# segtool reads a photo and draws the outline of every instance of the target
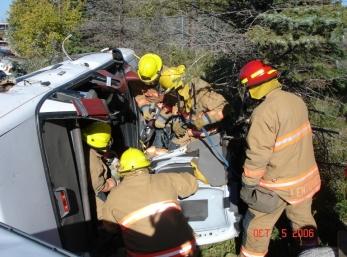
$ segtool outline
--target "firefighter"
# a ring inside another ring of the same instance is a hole
[[[155,54],[151,53],[147,53],[140,58],[138,66],[138,70],[137,72],[140,79],[145,85],[145,87],[141,88],[141,94],[137,95],[135,98],[137,104],[142,113],[145,120],[149,120],[153,119],[154,111],[156,104],[162,102],[162,98],[160,98],[159,93],[156,87],[158,82],[163,65],[161,57]]]
[[[178,101],[176,107],[173,111],[175,115],[179,114],[184,116],[185,120],[193,125],[194,125],[195,130],[184,128],[184,123],[178,123],[173,125],[173,129],[176,135],[176,141],[178,145],[186,144],[186,139],[185,135],[192,137],[197,137],[201,136],[200,129],[210,127],[223,120],[225,113],[225,108],[228,104],[223,96],[213,90],[210,84],[199,78],[193,78],[186,82],[185,80],[186,70],[185,65],[180,65],[176,67],[164,67],[159,80],[160,86],[166,90],[166,94],[175,90],[178,94]]]
[[[240,81],[247,88],[251,98],[259,100],[260,104],[256,107],[251,116],[249,132],[246,139],[247,143],[246,157],[242,179],[241,198],[249,205],[243,221],[244,232],[240,255],[248,257],[256,257],[265,256],[267,252],[272,229],[284,210],[291,223],[293,232],[305,239],[312,247],[312,240],[317,244],[317,238],[315,233],[307,233],[303,230],[308,227],[316,228],[316,223],[311,213],[312,196],[320,189],[321,182],[318,168],[315,160],[312,141],[312,133],[307,108],[302,99],[295,95],[281,90],[281,85],[277,78],[279,74],[277,70],[259,60],[253,60],[244,65],[240,72]]]
[[[147,126],[151,128],[153,133],[154,133],[152,145],[159,147],[167,147],[168,143],[168,133],[166,129],[165,131],[165,126],[161,127],[156,127],[154,123],[155,119],[159,121],[164,119],[166,122],[170,117],[167,115],[159,115],[160,111],[163,107],[163,96],[160,92],[159,82],[160,74],[163,68],[163,63],[161,57],[156,54],[152,53],[147,53],[140,58],[137,71],[139,79],[143,82],[143,85],[139,87],[135,93],[135,100],[138,106],[141,111]],[[149,137],[153,136],[151,134]]]
[[[219,132],[220,124],[227,114],[231,114],[230,106],[224,97],[220,94],[214,91],[209,83],[201,79],[195,77],[186,82],[186,69],[184,65],[180,65],[176,67],[164,67],[159,78],[159,83],[161,87],[165,89],[165,94],[176,94],[177,98],[176,105],[171,108],[171,113],[173,114],[172,123],[172,129],[175,135],[172,141],[174,146],[188,145],[189,150],[192,151],[199,149],[200,158],[199,159],[199,166],[202,171],[212,186],[219,186],[227,183],[227,179],[226,168],[227,164],[222,152],[221,141],[221,136]],[[168,116],[167,110],[163,109],[159,116]],[[164,126],[165,121],[161,122],[157,120],[156,127]]]
[[[149,166],[150,162],[142,151],[135,148],[130,148],[122,154],[119,163],[118,171],[122,179],[119,185],[111,191],[104,206],[103,213],[105,228],[110,231],[116,231],[118,227],[121,229],[128,256],[144,256],[148,257],[161,256],[194,256],[196,251],[195,241],[192,230],[182,213],[181,208],[178,202],[178,197],[184,198],[196,193],[198,186],[195,177],[188,173],[168,173],[150,174]]]
[[[106,151],[110,144],[111,140],[111,127],[109,124],[101,122],[93,122],[82,129],[82,138],[86,145],[84,148],[86,161],[90,165],[86,165],[88,174],[90,174],[90,181],[89,185],[91,185],[92,189],[91,191],[95,194],[96,207],[96,211],[98,220],[102,220],[102,208],[103,204],[106,199],[105,193],[109,192],[117,183],[110,175],[109,169],[102,159],[103,155]]]

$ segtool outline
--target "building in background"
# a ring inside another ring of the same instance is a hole
[[[8,48],[8,43],[6,39],[6,34],[8,30],[9,26],[8,27],[8,23],[0,23],[0,51],[1,53],[3,48]]]
[[[11,58],[9,58],[14,56],[14,55],[10,48],[8,41],[7,43],[6,34],[7,32],[9,27],[8,23],[0,23],[0,70],[4,71],[7,75],[12,75],[13,65]]]

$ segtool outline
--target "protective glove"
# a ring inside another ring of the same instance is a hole
[[[141,109],[143,116],[143,118],[147,121],[148,121],[154,118],[155,114],[156,114],[154,110],[156,109],[152,107],[154,106],[152,106],[148,104],[147,104],[143,106],[142,105]]]
[[[196,159],[192,159],[191,164],[194,171],[194,174],[195,178],[206,184],[210,184],[209,183],[207,179],[200,170],[198,166],[198,161]]]
[[[194,120],[193,121],[194,126],[199,130],[200,130],[205,126],[211,123],[209,118],[208,115],[209,114],[203,114],[202,116]]]
[[[155,125],[156,128],[164,128],[169,118],[172,117],[172,113],[168,110],[169,109],[163,108],[160,112],[156,120],[154,125]]]
[[[179,119],[175,119],[177,120],[174,120],[172,125],[172,129],[175,134],[177,138],[183,137],[186,133],[187,129],[186,125]]]
[[[197,120],[193,121],[194,126],[199,130],[200,130],[205,126],[207,125],[206,121],[202,118],[198,118]]]

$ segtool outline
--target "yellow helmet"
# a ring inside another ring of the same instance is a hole
[[[160,79],[159,80],[160,86],[167,90],[176,89],[181,86],[183,85],[182,76],[184,75],[185,71],[185,67],[184,65],[180,65],[176,67],[169,67],[171,68],[165,67],[161,73]]]
[[[85,142],[90,146],[94,148],[100,149],[104,149],[108,146],[111,139],[111,127],[109,124],[101,122],[94,122],[82,129],[82,137]]]
[[[148,85],[152,85],[159,77],[161,69],[162,69],[163,65],[161,57],[157,55],[152,53],[149,53],[142,56],[139,61],[138,68],[138,75],[141,80],[142,81],[146,84]]]
[[[122,155],[119,162],[119,167],[118,172],[119,170],[120,174],[133,171],[138,169],[147,167],[150,165],[150,161],[147,158],[143,151],[140,150],[135,148],[128,148]]]

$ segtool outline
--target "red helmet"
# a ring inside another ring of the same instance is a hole
[[[242,84],[248,87],[253,87],[268,81],[274,78],[278,77],[279,74],[278,71],[259,60],[252,60],[243,66],[241,69],[239,77]]]

